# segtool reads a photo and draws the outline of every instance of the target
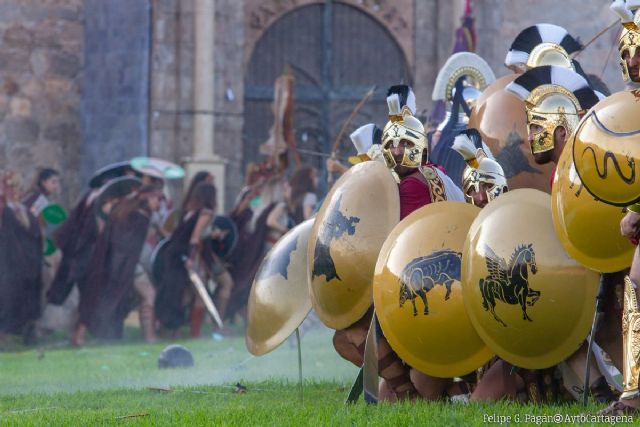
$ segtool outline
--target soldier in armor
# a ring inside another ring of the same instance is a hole
[[[508,191],[507,181],[503,170],[499,163],[494,159],[489,149],[484,143],[479,132],[476,129],[472,128],[461,132],[455,139],[452,148],[461,154],[467,165],[463,174],[463,192],[468,203],[483,208],[488,203],[503,193]]]
[[[432,135],[431,140],[430,154],[434,162],[444,167],[447,173],[456,185],[460,185],[465,164],[456,152],[451,149],[454,137],[467,127],[471,110],[474,106],[482,91],[489,85],[495,81],[495,75],[485,60],[475,53],[467,52],[460,52],[451,56],[442,67],[437,76],[432,95],[432,100],[446,103],[446,116]]]
[[[536,163],[541,164],[552,162],[557,164],[561,153],[569,136],[575,129],[581,117],[590,108],[598,102],[599,98],[584,78],[567,68],[547,65],[531,69],[508,85],[506,89],[519,96],[525,102],[530,146]],[[529,399],[535,401],[543,398],[547,400],[555,399],[554,369],[535,371],[521,369],[513,376],[511,365],[498,359],[488,370],[472,396],[472,400],[491,400],[506,397],[516,398],[520,391],[524,388]],[[593,370],[596,374],[591,377],[591,393],[598,399],[606,400],[611,398],[606,382],[594,365]],[[586,354],[586,348],[582,348],[566,361],[569,366],[581,374]]]
[[[415,98],[411,89],[405,85],[396,85],[389,89],[387,101],[389,108],[389,120],[382,132],[382,155],[398,185],[400,200],[400,219],[404,218],[417,209],[432,202],[447,200],[463,201],[464,197],[461,191],[441,169],[428,162],[428,156],[423,155],[427,149],[425,132],[422,124],[413,114],[415,110]],[[420,397],[410,377],[410,369],[393,351],[383,336],[379,344],[379,371],[383,381],[380,386],[382,398],[391,400]],[[365,341],[373,310],[369,310],[361,319],[345,329],[337,330],[333,340],[335,348],[340,355],[358,366],[362,366]]]
[[[624,281],[622,325],[623,355],[622,367],[623,379],[623,392],[619,400],[613,403],[602,411],[603,415],[637,414],[640,410],[639,374],[640,370],[640,337],[639,333],[640,305],[637,294],[640,281],[640,253],[637,245],[640,238],[640,204],[635,204],[628,207],[628,212],[619,224],[622,235],[626,237],[636,246],[630,270]],[[622,74],[628,90],[637,91],[640,87],[640,1],[634,0],[615,0],[610,8],[620,16],[623,28],[618,45]]]
[[[570,57],[584,47],[562,27],[554,24],[540,23],[523,29],[514,40],[505,58],[505,66],[517,74],[521,74],[535,67],[546,65],[555,65],[570,69],[584,75],[579,63]]]

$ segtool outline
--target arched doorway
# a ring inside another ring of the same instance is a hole
[[[274,81],[289,64],[295,77],[294,98],[295,105],[294,122],[296,142],[299,148],[316,152],[329,153],[343,124],[357,103],[373,85],[378,85],[374,97],[359,113],[342,141],[340,154],[349,155],[353,150],[348,139],[349,132],[363,124],[374,122],[381,126],[386,123],[387,107],[384,101],[386,87],[402,82],[411,83],[411,78],[403,52],[391,34],[377,21],[359,9],[342,3],[327,1],[298,8],[283,16],[267,29],[257,42],[249,61],[245,78],[243,157],[245,163],[259,160],[258,147],[269,138],[269,130],[273,123],[271,108]],[[323,167],[323,158],[303,151],[302,156],[305,163]]]

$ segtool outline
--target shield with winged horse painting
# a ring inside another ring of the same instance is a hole
[[[567,254],[555,234],[551,216],[551,200],[549,195],[534,189],[516,189],[489,203],[476,218],[470,228],[464,245],[462,264],[462,283],[465,307],[480,337],[499,357],[516,366],[529,369],[542,369],[555,365],[576,351],[589,332],[595,308],[595,300],[598,284],[598,274],[582,266]]]

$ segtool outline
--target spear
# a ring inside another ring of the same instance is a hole
[[[351,124],[351,123],[358,113],[373,95],[377,87],[378,86],[374,85],[369,90],[354,108],[342,126],[335,140],[331,153],[331,159],[335,159],[338,148],[344,135]],[[330,183],[333,181],[333,174],[328,174],[327,182]]]

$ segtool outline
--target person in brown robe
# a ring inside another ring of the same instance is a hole
[[[149,228],[152,213],[159,208],[162,191],[156,186],[145,186],[118,203],[111,211],[103,231],[99,236],[89,266],[89,270],[83,283],[79,311],[80,320],[79,335],[84,335],[84,328],[88,329],[91,334],[99,338],[118,339],[122,337],[124,320],[130,311],[132,298],[135,290],[145,299],[145,294],[134,287],[136,269]],[[80,337],[78,345],[85,341]]]
[[[11,334],[22,335],[25,343],[29,344],[34,341],[35,321],[39,318],[41,310],[40,294],[42,285],[42,273],[43,245],[41,231],[38,221],[18,199],[19,178],[14,172],[6,172],[0,176],[0,334]]]

